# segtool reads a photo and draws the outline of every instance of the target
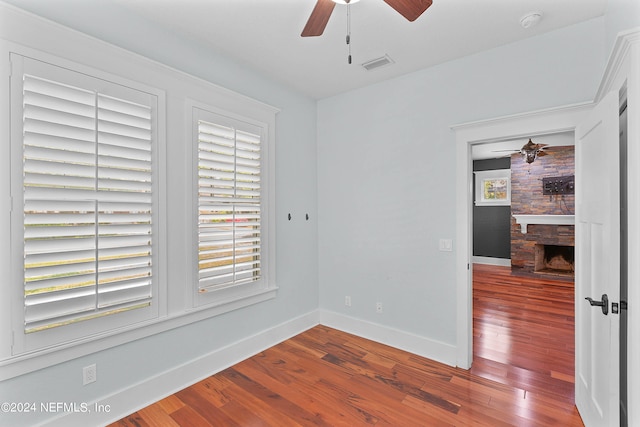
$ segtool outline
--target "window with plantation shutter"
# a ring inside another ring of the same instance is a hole
[[[261,129],[242,122],[202,112],[197,120],[198,208],[198,289],[200,293],[259,281],[261,277],[262,232],[261,163]]]
[[[278,109],[183,74],[137,57],[133,60],[150,74],[135,75],[122,63],[115,64],[111,72],[95,68],[79,54],[77,62],[22,46],[11,45],[0,72],[8,81],[8,106],[0,116],[0,125],[11,137],[0,158],[4,177],[0,190],[8,222],[1,233],[6,286],[0,286],[0,369],[2,380],[276,298],[275,255],[275,126]]]
[[[26,58],[12,58],[19,66],[21,88],[17,88],[22,96],[22,175],[21,196],[23,207],[24,332],[28,334],[85,323],[83,328],[87,334],[86,323],[107,316],[123,316],[125,324],[133,318],[126,313],[139,310],[148,318],[153,311],[154,253],[154,96],[133,89]],[[119,325],[109,321],[107,328]]]

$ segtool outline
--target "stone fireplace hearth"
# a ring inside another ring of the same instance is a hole
[[[545,272],[539,270],[545,270],[541,266],[544,261],[545,255],[542,256],[543,261],[540,261],[540,255],[541,247],[559,247],[570,248],[572,253],[575,245],[574,231],[575,225],[554,225],[528,224],[528,233],[524,234],[521,231],[520,226],[513,221],[512,230],[512,234],[511,261],[512,267],[519,268],[524,272],[533,273],[550,273],[554,270],[553,274],[558,275],[562,275],[573,276],[573,268],[568,266],[559,266],[559,260],[552,260],[553,267],[547,267]],[[572,258],[568,254],[565,258]]]
[[[534,272],[543,274],[562,275],[573,276],[575,265],[575,248],[572,246],[549,245],[543,244],[536,244],[535,248],[534,267]]]
[[[515,222],[512,228],[512,266],[523,268],[524,272],[574,277],[574,225],[575,219],[574,215],[513,215]],[[518,231],[517,226],[521,227]]]

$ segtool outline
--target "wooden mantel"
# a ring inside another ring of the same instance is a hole
[[[521,226],[521,232],[525,235],[527,232],[527,226],[530,224],[559,225],[575,225],[575,215],[512,215],[516,219],[516,223]]]

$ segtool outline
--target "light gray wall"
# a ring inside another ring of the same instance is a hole
[[[631,20],[626,12],[636,0],[610,0],[611,18],[597,19],[318,102],[297,94],[192,41],[181,39],[107,1],[60,0],[56,1],[9,0],[13,4],[243,94],[281,108],[277,118],[277,270],[279,290],[277,299],[9,380],[0,384],[0,400],[70,402],[90,401],[108,395],[212,351],[317,308],[335,311],[455,345],[455,294],[453,253],[437,251],[438,238],[455,238],[455,149],[450,124],[590,100],[596,91],[613,36]],[[97,362],[99,381],[88,388],[80,385],[81,367]],[[308,211],[311,222],[285,221],[288,211],[299,219]],[[347,311],[343,304],[346,293],[353,297],[353,306]],[[375,314],[374,301],[385,303],[384,314]]]
[[[611,49],[619,32],[628,29],[635,28],[640,26],[640,1],[636,0],[608,0],[605,18],[606,38],[606,45],[609,52]]]
[[[279,108],[276,130],[276,157],[277,277],[278,293],[275,299],[196,323],[20,376],[0,383],[0,402],[68,402],[90,402],[112,394],[214,351],[251,337],[284,322],[317,310],[319,303],[318,288],[316,148],[316,101],[298,94],[213,52],[208,48],[161,30],[150,23],[117,7],[114,3],[95,1],[90,2],[58,0],[54,2],[42,1],[35,2],[14,0],[14,4],[170,66]],[[40,412],[9,418],[0,413],[0,425],[29,425],[52,416]],[[98,382],[82,387],[82,367],[96,362],[98,369]],[[171,281],[186,280],[169,265],[168,274]],[[180,233],[181,226],[171,228],[169,233]],[[290,211],[295,219],[287,222],[286,216]],[[304,213],[309,213],[311,221],[303,221]],[[168,171],[171,177],[171,158]],[[182,203],[179,199],[168,203]]]
[[[456,304],[454,252],[439,252],[439,238],[455,238],[455,141],[449,125],[592,100],[600,82],[606,58],[604,18],[597,18],[586,22],[320,101],[318,109],[319,254],[321,308],[404,331],[444,343],[456,345]],[[383,302],[384,313],[375,313],[375,301]],[[352,296],[352,307],[344,307],[344,295]]]

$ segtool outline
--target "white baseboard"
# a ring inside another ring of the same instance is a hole
[[[433,340],[407,332],[381,325],[347,316],[332,311],[320,310],[320,324],[400,349],[452,366],[456,366],[456,360],[457,350],[456,346]]]
[[[320,324],[416,354],[452,366],[456,365],[456,347],[403,331],[324,310],[316,310],[304,315],[263,331],[232,344],[190,361],[96,401],[88,403],[88,408],[91,412],[71,412],[46,421],[43,425],[50,426],[67,426],[107,425],[141,409],[277,344]],[[102,407],[102,411],[95,410]]]
[[[491,265],[502,266],[506,266],[511,267],[511,259],[508,259],[491,257],[473,256],[472,259],[473,263]]]
[[[107,425],[143,408],[254,355],[262,351],[317,325],[319,318],[318,310],[314,311],[258,333],[254,335],[178,366],[99,400],[88,404],[91,413],[87,412],[72,412],[47,421],[44,425],[49,426],[68,426]],[[102,411],[94,410],[101,407]]]

